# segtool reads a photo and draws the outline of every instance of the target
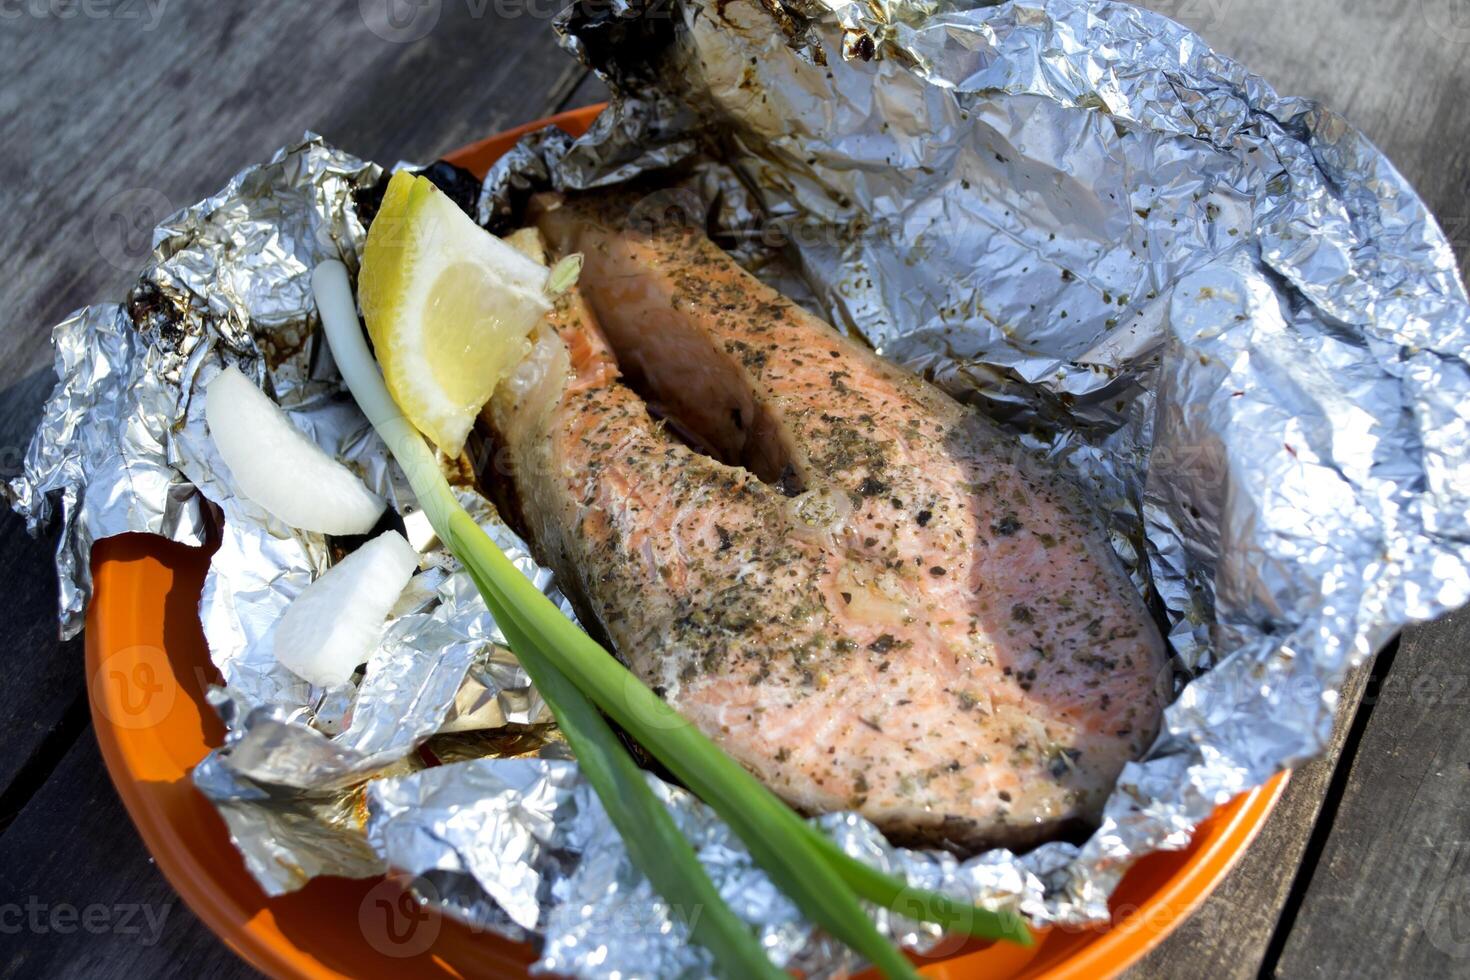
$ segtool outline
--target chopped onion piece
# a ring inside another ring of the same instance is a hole
[[[350,680],[357,666],[367,660],[380,641],[386,617],[418,567],[419,556],[397,531],[386,531],[337,563],[294,599],[278,623],[274,637],[274,655],[283,666],[310,683],[324,687],[340,686]]]
[[[336,535],[362,534],[372,529],[385,509],[384,501],[367,489],[352,471],[326,453],[291,422],[290,417],[239,370],[230,365],[208,383],[204,412],[210,434],[238,489],[246,497],[292,528]]]

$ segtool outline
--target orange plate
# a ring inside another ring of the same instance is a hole
[[[197,606],[209,554],[151,536],[126,535],[99,542],[94,549],[95,597],[87,615],[86,652],[94,728],[114,784],[159,868],[196,914],[251,965],[276,977],[522,977],[532,949],[417,911],[392,881],[318,878],[288,897],[268,899],[247,874],[220,818],[189,780],[188,772],[225,734],[203,694],[217,678],[202,636]],[[1225,804],[1199,829],[1187,850],[1150,855],[1127,874],[1113,899],[1114,922],[1096,929],[1047,931],[1029,951],[1009,946],[960,945],[921,961],[924,974],[940,978],[1097,977],[1116,974],[1156,944],[1216,887],[1263,824],[1285,785],[1286,774]],[[449,159],[481,174],[523,134],[553,123],[578,136],[601,108],[589,107],[528,125],[456,151]]]

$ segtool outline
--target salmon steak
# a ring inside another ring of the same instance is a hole
[[[551,255],[584,254],[583,277],[533,333],[530,352],[498,389],[484,413],[511,513],[594,633],[601,633],[632,671],[782,798],[804,813],[856,810],[896,841],[963,848],[1028,846],[1095,821],[1124,764],[1140,755],[1158,731],[1167,678],[1165,645],[1078,488],[1034,460],[995,424],[926,381],[886,361],[748,274],[702,233],[682,226],[630,227],[618,199],[569,200],[543,195],[531,210]]]

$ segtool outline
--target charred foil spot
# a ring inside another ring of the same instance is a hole
[[[477,220],[478,204],[482,182],[469,171],[441,160],[412,173],[426,178],[453,200],[458,207],[473,219]],[[363,226],[369,226],[377,214],[392,174],[385,170],[376,182],[358,187],[353,191],[353,202]]]
[[[415,173],[425,177],[448,196],[463,211],[473,219],[476,218],[482,182],[469,171],[440,159]]]
[[[142,333],[154,332],[160,341],[171,346],[183,339],[182,311],[152,280],[143,279],[129,293],[127,301],[127,311],[135,329]]]

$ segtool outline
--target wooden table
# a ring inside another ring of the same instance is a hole
[[[15,471],[52,382],[49,327],[80,304],[120,299],[146,252],[150,227],[165,213],[214,191],[235,171],[313,128],[338,145],[379,161],[421,160],[520,122],[601,99],[601,90],[554,43],[548,20],[558,0],[426,0],[438,22],[419,39],[383,40],[363,18],[384,2],[264,3],[145,0],[3,0],[0,11],[0,402],[0,471]],[[1136,977],[1470,974],[1470,870],[1470,614],[1410,630],[1349,686],[1332,757],[1301,768],[1257,843],[1217,893],[1129,975]],[[238,976],[252,972],[193,918],[152,866],[112,789],[90,730],[80,642],[56,641],[52,538],[33,542],[9,514],[0,519],[0,633],[6,642],[0,700],[0,976]],[[1420,189],[1464,259],[1470,237],[1470,0],[1166,0],[1159,6],[1290,93],[1325,100],[1366,131]]]

